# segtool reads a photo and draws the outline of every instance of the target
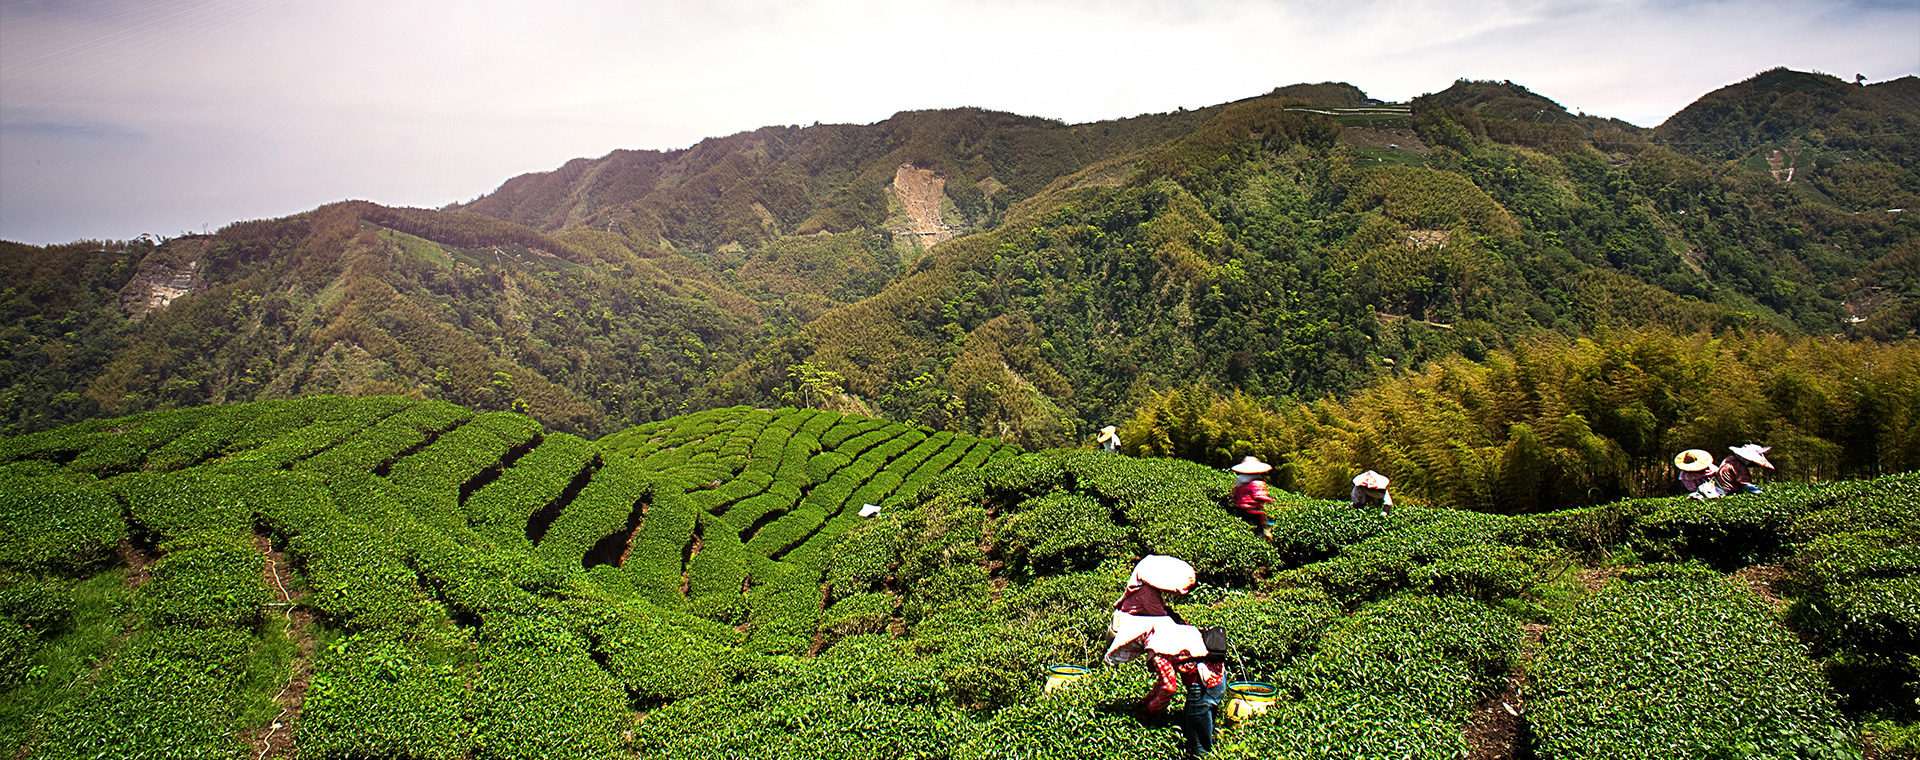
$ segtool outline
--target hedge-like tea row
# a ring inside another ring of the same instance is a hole
[[[471,418],[472,412],[463,408],[442,402],[430,402],[409,407],[355,433],[346,440],[300,463],[299,468],[319,470],[350,468],[371,472],[382,469],[407,451],[418,448],[443,432]]]
[[[1284,696],[1264,716],[1241,727],[1219,754],[1227,758],[1299,757],[1318,756],[1447,758],[1467,755],[1464,727],[1475,702],[1507,673],[1522,638],[1519,621],[1482,604],[1462,599],[1431,597],[1398,597],[1369,606],[1330,625],[1312,656],[1281,673],[1276,681]]]
[[[562,433],[547,436],[533,449],[500,474],[498,478],[475,492],[462,507],[468,522],[476,531],[503,546],[530,547],[524,534],[528,518],[537,511],[558,500],[595,457],[593,445],[572,435]]]
[[[501,412],[489,412],[475,417],[468,423],[441,436],[425,448],[394,465],[388,476],[394,483],[425,491],[451,512],[458,512],[461,488],[487,470],[501,465],[510,453],[537,440],[541,432],[539,424],[527,417]]]
[[[1536,684],[1531,701],[1540,756],[1546,759],[1708,757],[1737,753],[1761,757],[1838,756],[1851,741],[1850,730],[1838,714],[1819,673],[1794,635],[1774,622],[1764,601],[1726,579],[1695,577],[1612,584],[1582,603],[1570,624],[1551,630],[1533,669]]]

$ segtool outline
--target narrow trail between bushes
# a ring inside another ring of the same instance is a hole
[[[294,757],[294,729],[304,704],[304,700],[312,678],[312,661],[315,643],[311,630],[314,615],[309,611],[298,608],[296,602],[305,593],[295,594],[290,591],[292,578],[284,552],[274,549],[269,536],[263,533],[255,533],[254,546],[265,558],[262,576],[277,599],[274,605],[281,610],[285,621],[283,633],[297,648],[289,665],[289,682],[274,696],[274,702],[280,706],[280,713],[251,740],[256,760],[272,757]]]
[[[122,538],[116,549],[117,556],[125,563],[127,570],[124,586],[128,589],[137,589],[146,583],[151,577],[151,567],[159,558],[155,555],[147,552],[132,543],[131,539]]]
[[[1786,577],[1786,569],[1779,564],[1773,565],[1757,565],[1746,567],[1732,573],[1731,577],[1740,582],[1777,612],[1789,602],[1778,593],[1777,585]]]
[[[1476,705],[1464,732],[1470,749],[1467,760],[1529,760],[1534,757],[1532,749],[1533,737],[1530,723],[1526,717],[1525,691],[1530,682],[1528,667],[1538,651],[1548,626],[1529,622],[1524,627],[1526,638],[1518,654],[1505,686]]]

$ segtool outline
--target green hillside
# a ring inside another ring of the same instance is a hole
[[[1347,144],[1352,132],[1336,118],[1265,99],[1231,104],[1186,138],[1142,155],[1128,172],[1087,171],[1014,208],[999,228],[946,243],[877,295],[824,316],[724,378],[730,398],[762,404],[775,397],[797,363],[838,374],[856,407],[954,430],[1006,436],[1030,446],[1074,441],[1140,405],[1151,394],[1189,381],[1278,403],[1336,395],[1448,356],[1476,360],[1544,334],[1589,335],[1612,329],[1842,335],[1885,340],[1909,335],[1916,324],[1913,217],[1815,196],[1737,163],[1704,163],[1610,122],[1572,115],[1514,85],[1462,84],[1414,102],[1405,122],[1429,148],[1415,167],[1370,156]],[[1518,102],[1558,116],[1552,121],[1519,120]]]
[[[1349,84],[1296,85],[1222,106],[1078,125],[972,109],[905,112],[877,124],[765,128],[670,151],[622,151],[517,178],[471,203],[432,211],[346,201],[287,218],[236,223],[211,235],[42,247],[0,244],[0,430],[16,434],[127,413],[323,393],[396,394],[529,414],[552,428],[594,437],[712,406],[800,403],[1043,447],[1076,441],[1184,382],[1247,394],[1270,407],[1343,395],[1438,360],[1478,360],[1544,335],[1585,336],[1622,329],[1907,340],[1920,322],[1915,223],[1902,209],[1915,192],[1912,79],[1856,87],[1822,75],[1776,70],[1709,94],[1656,130],[1577,113],[1511,82],[1462,82],[1407,104],[1374,104]]]
[[[833,412],[728,408],[669,418],[592,443],[518,415],[396,397],[319,397],[161,411],[0,440],[0,688],[0,753],[29,757],[800,758],[1161,758],[1177,754],[1177,728],[1133,715],[1149,679],[1143,667],[1105,668],[1053,695],[1039,693],[1047,664],[1091,662],[1131,561],[1149,552],[1191,560],[1204,585],[1178,608],[1190,621],[1225,626],[1236,639],[1235,674],[1276,684],[1274,708],[1221,734],[1221,757],[1454,757],[1515,740],[1540,758],[1859,757],[1866,741],[1884,758],[1920,754],[1915,632],[1920,632],[1920,480],[1910,475],[1838,483],[1770,485],[1766,494],[1706,502],[1654,498],[1521,517],[1403,506],[1388,516],[1283,493],[1266,541],[1217,506],[1232,478],[1194,463],[1059,449],[1023,454],[998,442]]]

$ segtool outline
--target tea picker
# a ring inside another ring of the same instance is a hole
[[[1186,623],[1165,602],[1163,593],[1187,594],[1198,581],[1191,565],[1177,558],[1164,555],[1147,555],[1136,564],[1123,596],[1115,603],[1108,632],[1112,637],[1103,659],[1110,666],[1123,665],[1144,652],[1148,638],[1156,626]]]
[[[1272,469],[1271,465],[1263,462],[1250,454],[1240,463],[1230,468],[1237,476],[1237,483],[1230,496],[1232,509],[1251,524],[1256,535],[1265,537],[1269,528],[1269,523],[1263,506],[1274,501],[1260,477]]]
[[[1751,464],[1770,469],[1775,469],[1765,455],[1772,447],[1763,447],[1756,444],[1748,444],[1730,448],[1734,455],[1726,458],[1722,461],[1714,478],[1721,490],[1729,494],[1739,493],[1760,494],[1763,490],[1752,479]]]
[[[1679,472],[1678,480],[1690,499],[1699,500],[1719,498],[1725,494],[1714,480],[1719,468],[1714,464],[1710,453],[1700,449],[1689,449],[1678,454],[1674,460],[1674,465]]]
[[[1390,514],[1393,503],[1388,488],[1391,482],[1386,476],[1373,470],[1368,470],[1353,479],[1353,488],[1350,494],[1349,508],[1378,506],[1382,507],[1381,516],[1386,517]]]
[[[1120,444],[1120,440],[1115,426],[1110,425],[1101,429],[1096,441],[1104,452],[1117,453]]]
[[[1226,691],[1224,652],[1226,645],[1224,632],[1214,626],[1203,629],[1181,623],[1155,627],[1146,645],[1147,656],[1157,675],[1156,682],[1142,701],[1142,719],[1159,713],[1167,707],[1175,693],[1184,690],[1187,697],[1180,721],[1186,752],[1193,756],[1205,755],[1212,750],[1214,731],[1214,713]]]

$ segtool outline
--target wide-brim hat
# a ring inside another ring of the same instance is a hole
[[[1137,562],[1133,575],[1138,580],[1160,590],[1184,593],[1196,584],[1196,572],[1190,564],[1178,558],[1165,555],[1149,555]]]
[[[1117,427],[1109,425],[1101,429],[1097,438],[1097,442],[1104,442],[1117,436]]]
[[[1375,490],[1385,490],[1389,487],[1390,479],[1374,470],[1369,470],[1353,478],[1353,485],[1360,487]]]
[[[1682,471],[1695,472],[1706,470],[1713,466],[1712,456],[1708,451],[1697,449],[1690,449],[1682,452],[1673,459],[1674,466]]]
[[[1254,456],[1249,455],[1240,463],[1231,467],[1232,471],[1244,474],[1257,474],[1269,472],[1273,467]]]
[[[1748,444],[1740,447],[1729,447],[1733,453],[1750,462],[1771,469],[1775,468],[1767,459],[1765,455],[1772,447],[1763,447],[1756,444]]]

